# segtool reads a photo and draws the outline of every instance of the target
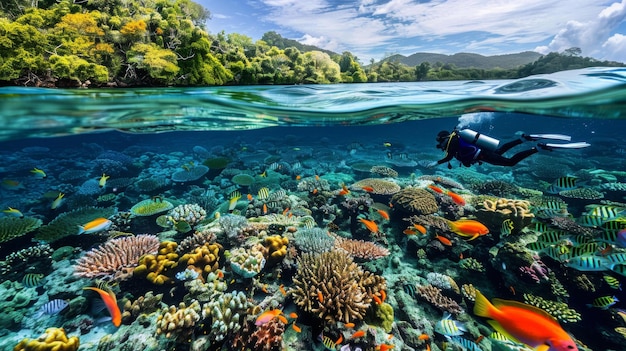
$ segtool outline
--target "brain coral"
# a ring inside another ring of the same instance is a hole
[[[364,270],[359,266],[348,256],[341,252],[331,251],[318,254],[304,253],[298,261],[298,270],[293,279],[295,286],[291,291],[295,303],[305,311],[316,315],[320,318],[330,323],[335,323],[339,321],[346,323],[362,320],[371,302],[373,294],[377,294],[387,286],[384,278]]]
[[[374,194],[387,195],[391,195],[396,193],[400,190],[400,186],[394,182],[388,180],[376,178],[365,178],[351,185],[351,190],[362,190],[363,187],[370,187],[374,190],[370,191]]]
[[[8,241],[26,234],[40,227],[42,223],[42,221],[36,218],[30,217],[25,217],[21,218],[15,217],[2,217],[0,220],[0,243]]]
[[[395,208],[401,209],[403,211],[411,214],[422,215],[432,214],[438,211],[438,205],[434,196],[429,192],[421,188],[409,187],[404,189],[403,189],[393,195],[391,201]]]

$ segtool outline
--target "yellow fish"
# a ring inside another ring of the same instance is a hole
[[[47,177],[46,173],[42,170],[35,167],[34,169],[30,171],[32,173],[38,178],[42,179]]]
[[[233,191],[230,196],[229,205],[229,211],[231,212],[236,208],[238,200],[241,198],[241,193],[238,191]]]
[[[112,224],[112,221],[105,218],[97,218],[79,227],[78,234],[89,233],[93,233],[98,232],[109,229]]]
[[[52,202],[51,209],[53,209],[53,210],[59,207],[62,203],[64,199],[65,194],[61,192],[60,192],[55,200]]]
[[[99,187],[103,188],[104,187],[106,186],[106,183],[110,176],[106,176],[104,172],[99,181]]]
[[[25,216],[18,210],[10,207],[8,207],[8,209],[2,211],[6,214],[6,215],[11,216],[22,218]]]

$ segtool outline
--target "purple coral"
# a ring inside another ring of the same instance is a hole
[[[534,260],[529,266],[525,266],[519,267],[520,272],[529,277],[538,284],[542,280],[549,280],[548,274],[549,270],[548,268],[538,257],[534,256],[533,258]]]

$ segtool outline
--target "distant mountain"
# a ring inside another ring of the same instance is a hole
[[[521,53],[489,56],[484,56],[479,54],[467,53],[458,53],[451,55],[432,53],[416,53],[407,57],[399,54],[393,55],[382,60],[382,62],[387,61],[397,62],[405,64],[409,66],[416,66],[424,62],[429,62],[431,65],[440,62],[444,64],[453,64],[458,68],[468,68],[489,69],[498,68],[507,69],[516,68],[523,65],[531,63],[535,61],[543,55],[530,51],[520,52]]]
[[[288,39],[283,37],[279,34],[274,31],[264,33],[261,39],[271,46],[275,46],[280,49],[285,49],[289,47],[293,47],[297,48],[300,52],[317,51],[325,52],[331,56],[339,54],[332,51],[326,50],[312,45],[308,45],[302,44],[296,40]]]

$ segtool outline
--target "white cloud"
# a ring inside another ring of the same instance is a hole
[[[211,13],[211,17],[217,19],[228,19],[232,17],[230,16],[218,13]]]
[[[618,33],[612,34],[626,18],[626,0],[620,2],[615,2],[599,11],[596,11],[597,15],[593,18],[586,21],[574,20],[570,20],[558,32],[547,46],[541,46],[536,48],[537,51],[544,53],[555,51],[560,52],[572,47],[580,47],[584,56],[592,56],[601,59],[608,59],[622,61],[626,61],[626,52],[624,49],[624,35]]]

